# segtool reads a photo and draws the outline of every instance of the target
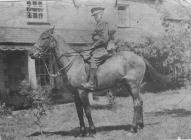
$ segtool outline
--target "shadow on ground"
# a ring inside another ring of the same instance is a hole
[[[96,131],[97,133],[102,132],[115,131],[119,130],[118,131],[122,130],[126,131],[130,131],[130,130],[132,126],[133,125],[128,124],[126,125],[114,125],[104,126],[96,127]],[[45,134],[47,136],[59,135],[62,136],[71,136],[78,137],[80,134],[80,129],[81,128],[77,127],[73,129],[68,131],[52,131],[54,132],[48,131],[44,131],[43,134]],[[31,134],[26,137],[32,137],[39,136],[42,134],[39,132],[35,132]],[[156,125],[157,125],[161,122],[153,122],[155,123],[151,123],[145,124],[145,126]],[[88,128],[86,128],[87,130],[88,133]]]
[[[161,116],[172,115],[172,117],[186,117],[191,115],[191,111],[184,109],[163,109],[165,110],[154,112],[155,111],[151,112],[145,112],[146,115],[157,116]]]
[[[78,126],[77,128],[71,129],[73,130],[65,131],[59,131],[51,132],[47,131],[43,132],[46,136],[58,135],[63,136],[72,136],[76,137],[79,136],[80,132],[79,134],[80,130]],[[96,127],[96,132],[102,132],[106,131],[121,130],[130,131],[131,125],[111,125],[109,126],[104,126]],[[33,133],[26,137],[32,137],[41,135],[41,133],[39,132],[35,132]]]
[[[115,110],[123,106],[121,105],[111,104],[103,105],[97,104],[93,104],[95,105],[91,105],[91,108],[95,110]]]

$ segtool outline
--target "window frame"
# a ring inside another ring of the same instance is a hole
[[[36,23],[40,23],[47,22],[48,20],[47,5],[46,1],[42,0],[26,0],[26,11],[27,23],[29,24],[33,22]],[[35,3],[36,1],[36,5]],[[29,16],[30,14],[30,18]]]
[[[118,23],[117,24],[118,28],[126,28],[131,27],[130,18],[130,5],[128,4],[117,4],[117,15]],[[122,9],[119,9],[120,8]]]
[[[35,68],[36,72],[37,84],[43,87],[44,86],[50,86],[51,84],[51,78],[48,73],[44,63],[43,61],[45,61],[46,64],[48,68],[48,69],[50,73],[51,67],[51,63],[50,58],[51,60],[50,55],[46,55],[48,56],[45,56],[41,59],[36,59],[35,62],[35,66],[36,70]],[[45,60],[42,60],[43,59]]]

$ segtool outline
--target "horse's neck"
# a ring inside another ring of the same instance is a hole
[[[58,60],[59,65],[61,65],[60,70],[62,70],[64,69],[68,82],[73,86],[80,86],[78,85],[74,85],[77,83],[80,83],[85,81],[87,76],[85,69],[85,64],[83,59],[81,55],[77,53],[73,53],[71,52],[76,52],[66,44],[64,40],[63,41],[61,37],[57,38],[59,37],[56,38],[57,42],[57,47],[55,49],[55,54]],[[70,56],[67,56],[68,55]],[[82,78],[83,77],[85,78]],[[76,81],[77,79],[77,82]]]
[[[55,57],[58,59],[62,66],[60,67],[67,67],[66,69],[70,68],[70,66],[71,68],[73,64],[75,60],[76,60],[80,61],[80,64],[82,60],[83,63],[83,60],[80,55],[73,50],[60,36],[56,35],[55,38],[57,42],[57,46],[55,50]]]
[[[65,39],[63,39],[58,35],[54,35],[55,38],[57,42],[57,48],[56,48],[58,52],[56,53],[64,54],[74,52],[74,50],[63,40]]]

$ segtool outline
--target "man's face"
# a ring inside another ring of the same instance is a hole
[[[103,12],[100,12],[94,15],[95,22],[96,21],[98,24],[100,22],[102,18]]]

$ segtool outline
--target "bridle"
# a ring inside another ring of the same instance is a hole
[[[35,49],[39,50],[39,56],[40,54],[39,58],[42,56],[48,55],[47,54],[50,49],[51,51],[51,49],[50,45],[49,45],[44,48],[46,49],[43,49],[39,46],[35,46]],[[55,41],[56,45],[55,45],[56,47],[57,43],[54,37],[50,34],[49,35],[49,36],[43,39],[48,39],[49,37],[48,44],[49,44],[54,41]],[[54,47],[52,47],[53,50]]]
[[[52,77],[56,77],[61,75],[61,71],[63,71],[67,72],[69,70],[73,63],[74,59],[74,58],[70,61],[64,66],[59,69],[55,74],[51,74],[45,61],[43,57],[42,56],[48,55],[48,54],[50,50],[52,55],[53,51],[55,51],[56,46],[57,46],[57,42],[54,36],[50,34],[49,35],[47,38],[48,39],[49,37],[48,43],[49,45],[44,48],[46,49],[42,49],[42,48],[38,46],[34,47],[38,50],[39,50],[39,58],[42,59],[43,62],[46,68],[48,75]],[[69,57],[81,55],[79,53],[91,50],[92,49],[86,49],[88,50],[84,50],[80,52],[74,52],[76,51],[70,52],[68,52],[60,55],[59,57],[55,58],[55,62],[57,64],[59,64],[59,60],[63,57],[67,57],[67,58]],[[56,45],[51,47],[50,43],[51,45],[51,42],[54,45]],[[55,57],[55,55],[53,56]]]

